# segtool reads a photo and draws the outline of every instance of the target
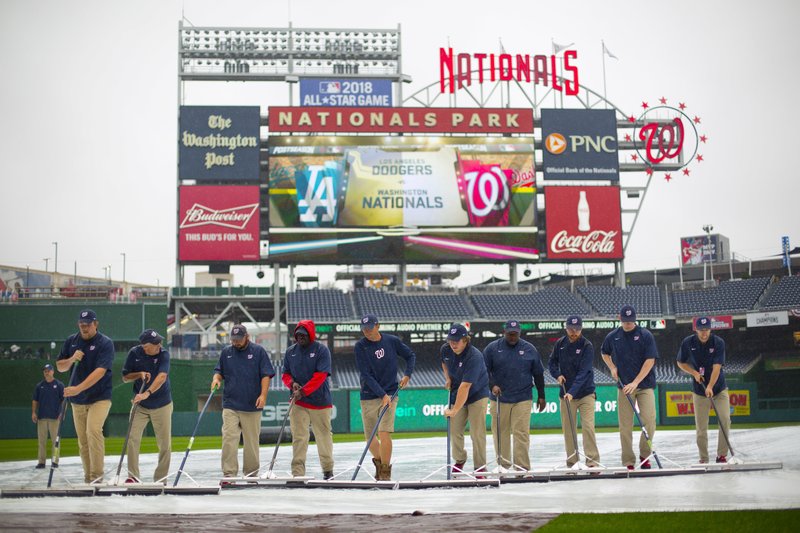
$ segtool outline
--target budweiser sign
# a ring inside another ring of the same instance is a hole
[[[182,229],[206,225],[214,225],[222,227],[237,229],[244,229],[258,208],[258,203],[240,206],[219,210],[210,208],[199,203],[195,203],[186,211],[185,216],[178,228]]]
[[[180,215],[178,232],[179,236],[179,260],[189,262],[253,262],[259,260],[259,234],[260,230],[259,203],[259,186],[181,186],[179,193],[179,211]]]
[[[609,260],[623,258],[620,206],[620,188],[612,186],[547,186],[545,190],[545,212],[548,246],[548,260],[588,259]]]

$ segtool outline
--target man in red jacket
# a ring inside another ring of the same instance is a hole
[[[290,427],[292,435],[293,456],[291,467],[293,476],[297,477],[304,476],[307,451],[309,440],[309,424],[313,430],[324,479],[333,478],[333,448],[331,423],[332,401],[328,377],[331,373],[331,354],[327,347],[316,340],[315,326],[312,320],[300,320],[294,331],[295,343],[286,350],[283,365],[282,380],[292,392],[294,403],[290,416]]]

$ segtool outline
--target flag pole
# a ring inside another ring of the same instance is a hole
[[[604,99],[604,105],[607,110],[608,106],[607,96],[606,79],[605,56],[605,47],[604,42],[601,38],[601,44],[602,48],[601,53],[602,57],[603,77]]]

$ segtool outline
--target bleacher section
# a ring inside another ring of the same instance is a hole
[[[564,318],[569,315],[575,314],[586,316],[591,313],[585,304],[584,304],[564,287],[554,287],[527,294],[488,294],[472,295],[471,300],[482,317],[489,319],[508,319],[513,317],[517,319]]]
[[[473,313],[463,296],[456,294],[409,294],[391,293],[373,289],[364,288],[355,290],[354,295],[355,307],[360,316],[369,313],[377,315],[381,320],[405,320],[432,319],[454,321],[472,318]]]
[[[751,278],[753,279],[724,281],[716,287],[709,289],[689,291],[678,291],[673,293],[673,298],[675,314],[679,316],[689,316],[699,314],[725,312],[731,313],[744,312],[753,309],[769,283],[769,278]]]
[[[773,291],[766,300],[761,308],[767,310],[771,310],[800,308],[800,276],[785,276],[776,284]]]
[[[666,358],[662,357],[657,360],[656,367],[656,379],[658,383],[691,383],[691,377],[678,368],[674,357],[670,357]],[[757,363],[759,356],[755,356],[747,354],[728,354],[724,368],[725,375],[743,374],[750,370],[755,363]]]
[[[309,319],[317,321],[351,321],[358,318],[353,316],[352,308],[346,294],[339,290],[331,289],[312,289],[308,290],[297,290],[288,294],[287,304],[288,321],[293,322],[304,319]]]
[[[630,286],[624,288],[602,285],[582,286],[577,288],[579,293],[603,316],[617,316],[622,306],[631,304],[636,309],[639,316],[659,317],[663,315],[660,296],[658,287],[653,285],[643,286]]]

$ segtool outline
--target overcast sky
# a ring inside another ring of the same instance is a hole
[[[779,253],[781,235],[789,235],[793,246],[800,245],[799,195],[795,135],[800,119],[797,103],[800,48],[800,3],[792,0],[767,0],[742,2],[685,0],[659,2],[575,0],[568,2],[514,1],[265,1],[165,1],[0,0],[0,264],[44,269],[44,257],[52,258],[57,240],[60,271],[71,273],[76,260],[79,274],[99,277],[110,263],[114,279],[120,279],[124,251],[129,282],[174,284],[176,213],[177,26],[182,13],[195,26],[284,27],[291,20],[295,27],[402,28],[403,71],[414,79],[404,90],[407,95],[438,80],[438,48],[448,43],[461,52],[493,52],[502,44],[511,53],[551,53],[551,39],[562,44],[575,43],[582,84],[603,93],[601,38],[618,60],[606,58],[608,100],[632,114],[640,114],[642,101],[654,103],[663,95],[669,103],[686,102],[689,112],[702,118],[702,132],[708,136],[703,163],[692,167],[692,175],[667,182],[657,173],[627,250],[627,271],[678,266],[679,237],[700,234],[705,223],[729,237],[733,252],[755,259]],[[186,86],[186,103],[256,105],[287,105],[285,89],[242,88],[242,84],[196,83]],[[504,267],[467,268],[469,281],[507,272]],[[236,284],[256,284],[255,267],[235,268]],[[310,266],[299,273],[313,273],[320,269]]]

